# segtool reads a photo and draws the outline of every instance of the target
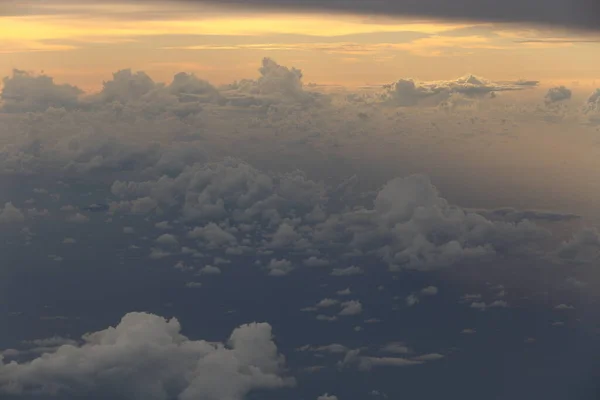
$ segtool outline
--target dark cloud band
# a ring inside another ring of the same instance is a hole
[[[600,31],[600,3],[596,0],[507,0],[501,1],[491,0],[337,0],[181,0],[188,2],[246,7],[251,8],[259,7],[274,10],[297,10],[356,13],[360,14],[406,16],[465,21],[475,21],[517,23],[527,23],[559,26],[574,29]]]

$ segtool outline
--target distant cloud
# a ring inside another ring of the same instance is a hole
[[[66,84],[56,84],[51,77],[44,75],[35,75],[25,71],[14,69],[12,75],[3,79],[3,86],[0,95],[0,99],[2,103],[0,110],[6,112],[46,111],[49,107],[72,109],[78,106],[78,97],[84,92],[77,87]]]
[[[550,88],[547,92],[545,96],[545,100],[546,104],[551,104],[571,99],[572,91],[564,86],[556,87]]]
[[[428,82],[419,82],[412,79],[401,79],[394,83],[384,86],[387,90],[385,100],[391,104],[408,107],[417,105],[421,101],[430,98],[435,98],[439,104],[454,94],[477,98],[499,92],[508,91],[517,91],[526,89],[537,85],[537,81],[522,81],[506,82],[502,83],[489,81],[483,78],[472,75],[468,75],[455,80]]]

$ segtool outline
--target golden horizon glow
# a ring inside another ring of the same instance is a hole
[[[201,71],[208,79],[221,83],[255,75],[260,57],[271,56],[283,64],[303,69],[308,80],[340,84],[359,85],[375,81],[388,82],[407,76],[417,76],[425,80],[446,79],[472,73],[493,79],[529,78],[550,81],[592,81],[596,78],[594,66],[600,64],[600,44],[588,42],[596,38],[581,39],[563,30],[538,29],[514,25],[445,23],[419,20],[301,13],[242,13],[219,8],[201,9],[157,3],[147,4],[56,4],[50,1],[37,6],[43,11],[33,15],[0,17],[0,74],[7,75],[14,68],[55,72],[58,80],[68,81],[68,75],[74,76],[77,84],[87,87],[93,86],[116,70],[124,68],[148,70],[163,79],[178,70]]]

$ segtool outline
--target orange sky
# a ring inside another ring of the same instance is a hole
[[[591,43],[584,38],[564,32],[487,24],[465,24],[407,20],[371,19],[363,17],[332,15],[234,13],[230,10],[172,8],[156,3],[152,5],[60,5],[51,1],[25,16],[0,16],[0,74],[6,76],[14,68],[45,72],[59,81],[67,81],[93,91],[116,70],[126,68],[146,71],[157,80],[168,80],[175,73],[183,70],[193,72],[216,83],[224,83],[235,79],[254,77],[261,58],[268,55],[282,64],[302,68],[307,82],[353,85],[390,82],[403,77],[413,77],[425,80],[448,79],[472,73],[492,79],[537,79],[543,82],[574,82],[589,85],[599,77],[600,43]]]

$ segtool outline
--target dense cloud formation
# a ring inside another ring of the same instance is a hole
[[[556,87],[550,88],[547,92],[545,96],[545,100],[546,104],[551,104],[571,99],[572,91],[564,86]]]
[[[44,111],[50,107],[72,109],[78,105],[78,96],[84,93],[79,88],[66,84],[57,85],[51,77],[44,75],[35,76],[29,72],[15,69],[11,77],[5,77],[3,80],[3,86],[0,95],[2,102],[2,106],[1,111],[14,113],[18,112],[37,111]]]
[[[167,320],[156,315],[143,313],[131,313],[124,316],[117,326],[83,336],[81,344],[70,343],[62,345],[35,359],[23,362],[9,361],[0,357],[0,391],[6,394],[48,394],[60,397],[70,393],[80,396],[103,396],[114,399],[194,400],[200,398],[210,400],[241,400],[250,391],[256,389],[271,389],[294,385],[293,379],[285,378],[284,361],[273,341],[270,324],[262,323],[243,325],[233,331],[227,343],[214,343],[201,340],[191,340],[180,334],[181,327],[176,319]]]
[[[448,99],[451,95],[456,94],[476,98],[504,91],[514,91],[523,90],[537,85],[536,81],[524,82],[495,83],[479,77],[469,75],[452,81],[426,82],[420,82],[410,79],[402,79],[392,84],[385,87],[387,89],[386,100],[395,105],[402,106],[415,106],[422,100],[429,98],[435,98],[438,103]]]
[[[231,252],[242,242],[241,229],[232,224],[252,224],[265,231],[265,238],[245,239],[245,247],[311,249],[327,252],[332,248],[342,248],[379,257],[393,269],[404,268],[426,269],[447,266],[465,259],[491,256],[498,252],[513,252],[546,238],[548,233],[527,220],[515,222],[490,221],[480,214],[449,205],[439,194],[426,176],[419,175],[391,180],[378,192],[372,209],[361,208],[341,213],[322,214],[328,208],[326,187],[322,184],[308,180],[300,173],[271,176],[235,159],[229,159],[220,163],[196,164],[186,168],[176,177],[163,176],[154,181],[132,182],[114,181],[111,192],[122,199],[111,207],[116,212],[131,210],[137,202],[153,202],[147,211],[151,213],[158,204],[163,210],[170,210],[191,223],[203,223],[188,234],[210,248],[229,248]],[[279,266],[283,261],[272,260],[270,266],[271,274],[281,275],[291,271],[291,265]],[[353,267],[333,269],[332,275],[347,275],[361,268]]]

